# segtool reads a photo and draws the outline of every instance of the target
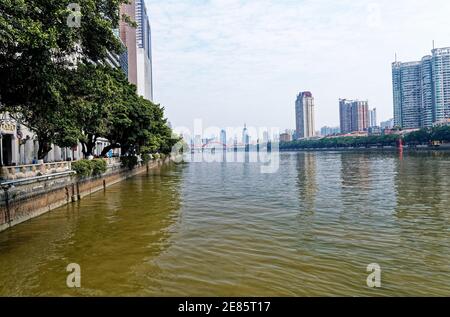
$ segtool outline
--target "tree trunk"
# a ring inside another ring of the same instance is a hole
[[[87,138],[87,142],[82,142],[82,151],[85,158],[87,158],[92,155],[93,155],[93,150],[96,144],[97,137],[91,134],[88,134]]]
[[[105,157],[109,151],[117,148],[120,148],[120,145],[118,144],[111,144],[107,146],[103,149],[103,150],[100,156],[103,157]]]
[[[86,146],[85,142],[81,141],[80,141],[82,149],[83,156],[86,157]]]
[[[131,153],[129,153],[131,149],[130,145],[122,145],[121,148],[121,152],[122,156],[127,156]]]
[[[46,137],[38,136],[38,142],[39,146],[38,153],[38,160],[43,160],[52,149],[52,148]]]

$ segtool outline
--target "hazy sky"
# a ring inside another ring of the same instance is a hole
[[[322,125],[339,125],[338,98],[369,99],[369,106],[378,108],[378,119],[384,120],[392,117],[391,65],[396,52],[400,61],[418,60],[431,52],[433,38],[437,47],[450,46],[450,0],[379,0],[375,1],[351,0],[146,0],[150,15],[153,35],[153,55],[155,100],[166,107],[168,117],[174,126],[192,126],[195,118],[203,119],[205,125],[224,127],[247,124],[257,127],[264,126],[286,128],[295,128],[295,111],[294,102],[299,91],[310,90],[315,98],[317,131]]]

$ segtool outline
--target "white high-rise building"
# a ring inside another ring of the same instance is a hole
[[[369,110],[369,127],[374,127],[378,126],[377,121],[377,112],[376,108],[371,109],[373,110]]]
[[[450,47],[445,48],[432,49],[432,80],[433,84],[434,106],[434,123],[438,123],[450,120]]]
[[[314,98],[311,92],[301,92],[298,96],[296,102],[296,135],[297,139],[311,138],[315,136],[315,121]]]
[[[392,64],[393,84],[394,110],[394,120],[396,126],[407,129],[411,129],[420,128],[421,124],[422,93],[421,86],[421,71],[422,67],[421,62],[412,62],[404,63],[396,62]]]
[[[446,122],[450,120],[450,48],[438,48],[432,50],[432,55],[424,56],[421,61],[411,62],[406,63],[396,62],[392,64],[394,111],[394,115],[395,125],[402,128],[411,128],[430,127],[437,123]]]
[[[247,128],[247,126],[248,125],[244,124],[244,127],[242,135],[242,143],[245,145],[249,145],[250,143],[250,137],[249,132]]]
[[[226,146],[227,144],[227,135],[226,130],[222,129],[221,132],[220,137],[220,141],[221,145]]]

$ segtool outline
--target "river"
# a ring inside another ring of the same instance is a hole
[[[419,295],[450,296],[450,156],[445,153],[431,153],[331,152],[281,153],[279,170],[272,174],[262,174],[259,164],[250,162],[196,162],[166,165],[161,169],[129,179],[90,196],[0,233],[0,295],[79,296],[387,296]],[[81,288],[68,288],[66,266],[71,263],[79,264],[81,271]],[[377,263],[381,268],[381,288],[370,288],[367,284],[367,265]]]

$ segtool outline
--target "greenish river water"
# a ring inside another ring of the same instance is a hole
[[[311,152],[307,153],[281,153],[279,172],[272,174],[261,174],[258,163],[199,163],[171,164],[149,174],[140,175],[92,195],[77,203],[68,205],[0,233],[0,295],[163,296],[372,296],[430,295],[450,297],[450,155],[443,153],[428,154],[368,153]],[[66,266],[75,262],[81,267],[81,288],[73,289],[66,286]],[[380,264],[382,287],[375,290],[367,286],[367,266],[372,263]]]

